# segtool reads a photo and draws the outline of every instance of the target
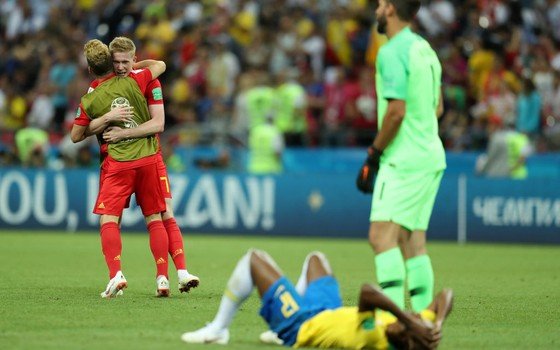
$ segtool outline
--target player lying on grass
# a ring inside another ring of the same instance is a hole
[[[217,313],[213,321],[197,331],[184,333],[181,339],[188,343],[208,343],[227,344],[229,340],[229,327],[238,308],[249,297],[254,285],[258,289],[262,302],[260,314],[284,345],[296,347],[342,348],[351,349],[387,349],[391,346],[398,349],[435,349],[439,345],[443,322],[451,310],[453,297],[450,289],[440,292],[430,306],[418,315],[403,311],[376,287],[365,283],[361,288],[358,307],[343,307],[338,285],[326,256],[319,252],[313,252],[308,255],[304,263],[301,274],[295,287],[283,274],[273,259],[266,252],[258,250],[249,250],[238,262],[228,282]]]

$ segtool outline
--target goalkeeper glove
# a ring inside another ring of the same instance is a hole
[[[360,169],[356,181],[356,185],[359,190],[364,193],[373,193],[374,182],[375,176],[379,168],[380,159],[382,152],[373,146],[369,146],[368,149],[368,155],[364,163]]]

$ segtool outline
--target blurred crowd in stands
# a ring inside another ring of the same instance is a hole
[[[352,147],[369,145],[376,131],[375,59],[377,50],[387,40],[375,30],[375,1],[361,0],[134,0],[5,0],[0,3],[0,164],[43,165],[45,161],[41,154],[55,154],[62,166],[94,166],[97,161],[92,144],[74,146],[67,138],[81,96],[87,92],[90,79],[81,49],[88,39],[98,38],[107,43],[115,36],[128,36],[136,42],[138,59],[152,58],[164,60],[168,66],[162,80],[166,113],[165,142],[171,145],[217,145],[221,147],[245,147],[254,110],[278,112],[276,125],[284,135],[286,147]],[[528,135],[537,152],[560,150],[560,0],[425,0],[413,28],[430,41],[442,61],[445,113],[440,122],[440,133],[445,146],[450,151],[485,151],[489,137],[488,126],[514,129]],[[263,105],[263,96],[274,96],[273,107]]]

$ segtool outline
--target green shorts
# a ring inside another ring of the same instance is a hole
[[[382,166],[380,169],[375,181],[370,218],[370,222],[379,221],[388,221],[396,223],[408,230],[412,231],[417,230],[426,231],[428,227],[435,200],[443,174],[443,170],[435,172],[410,172],[398,171],[389,166]]]

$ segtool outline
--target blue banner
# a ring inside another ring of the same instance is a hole
[[[367,238],[371,197],[357,191],[354,184],[355,173],[325,174],[284,174],[280,176],[254,176],[238,173],[211,172],[173,175],[171,179],[175,216],[184,233],[220,233]],[[555,179],[533,179],[524,181],[494,180],[450,174],[444,176],[433,213],[428,234],[429,239],[443,240],[560,243],[560,190]],[[92,213],[98,190],[98,174],[97,170],[36,171],[13,168],[0,170],[0,229],[50,229],[74,231],[98,229],[98,216]],[[122,221],[122,231],[146,231],[141,209],[132,200],[130,208],[126,209]]]
[[[493,180],[477,178],[468,178],[467,183],[467,218],[466,223],[467,241],[486,241],[519,242],[560,243],[560,188],[556,179],[546,179],[519,181],[511,180]]]
[[[192,175],[171,175],[174,211],[177,222],[187,232],[245,233],[316,236],[367,236],[369,197],[359,194],[353,186],[353,178],[344,175],[310,176],[297,175],[276,177],[272,176],[252,176],[244,174],[212,173],[200,173]],[[15,169],[7,170],[0,170],[0,229],[64,229],[69,231],[98,228],[98,217],[91,212],[98,192],[98,172],[85,170],[49,171],[35,171]],[[123,230],[145,230],[141,209],[133,201],[130,208],[124,211],[122,223]]]

